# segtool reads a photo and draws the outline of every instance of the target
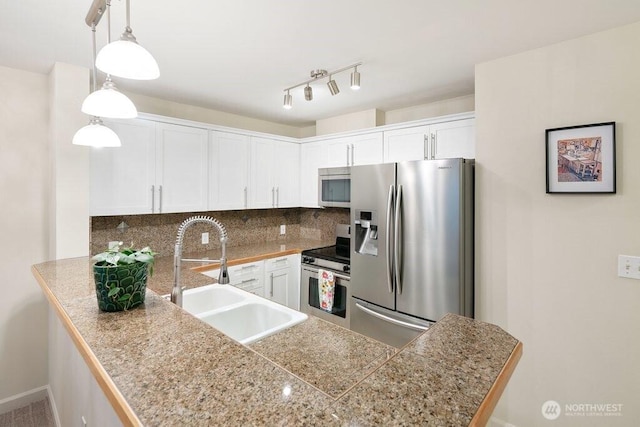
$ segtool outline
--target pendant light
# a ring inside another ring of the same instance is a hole
[[[118,91],[109,74],[107,74],[105,81],[100,90],[95,90],[85,98],[81,108],[81,111],[89,115],[112,118],[133,118],[137,117],[137,109],[131,100],[126,96]],[[110,29],[111,25],[110,12],[110,1],[106,1],[107,10],[108,44],[111,40]],[[93,60],[95,65],[96,55],[96,47],[95,24],[92,24],[93,42]],[[94,82],[98,79],[94,64],[93,69],[93,78]]]
[[[91,146],[96,148],[107,147],[121,147],[121,142],[117,134],[112,130],[103,124],[102,120],[98,117],[93,117],[89,123],[89,124],[83,127],[76,132],[72,140],[73,145]]]
[[[130,26],[130,1],[126,0],[126,26],[124,31],[119,40],[110,43],[102,48],[98,54],[96,60],[96,67],[105,73],[120,77],[139,80],[149,80],[156,79],[160,76],[158,64],[150,53],[144,48],[138,44]]]

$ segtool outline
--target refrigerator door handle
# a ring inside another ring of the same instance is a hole
[[[393,212],[394,196],[395,190],[394,185],[390,185],[388,194],[387,207],[387,215],[386,232],[387,236],[386,241],[386,259],[387,281],[389,293],[393,293],[393,262],[392,258],[393,254],[392,247],[392,224]]]
[[[425,331],[429,329],[429,327],[414,324],[397,319],[395,319],[375,311],[369,308],[365,307],[358,303],[355,303],[356,307],[361,310],[368,314],[390,323],[405,327],[412,329],[421,331]]]
[[[402,261],[402,214],[401,210],[402,196],[402,185],[398,185],[395,204],[394,238],[394,246],[393,250],[394,258],[393,260],[394,274],[395,281],[397,286],[398,294],[402,293],[401,267]]]

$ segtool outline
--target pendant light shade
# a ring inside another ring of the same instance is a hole
[[[102,48],[98,54],[96,60],[96,67],[105,73],[124,78],[140,80],[148,80],[157,79],[160,74],[158,64],[150,53],[136,42],[135,38],[130,31],[132,30],[128,27],[121,39],[110,43]]]
[[[130,24],[130,1],[126,0],[126,26],[124,31],[119,40],[111,42],[102,48],[98,54],[95,62],[95,66],[102,71],[111,75],[130,79],[141,80],[148,80],[157,79],[160,74],[158,65],[154,58],[146,49],[139,45],[132,31]]]
[[[114,131],[104,125],[102,121],[99,117],[94,117],[88,124],[77,131],[74,136],[72,142],[75,145],[98,147],[117,147],[121,146],[120,139]]]
[[[112,118],[133,118],[137,117],[137,109],[130,99],[116,89],[115,85],[111,80],[108,75],[101,89],[93,92],[85,98],[81,108],[82,112],[89,115]]]

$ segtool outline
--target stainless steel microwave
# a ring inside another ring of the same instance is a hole
[[[318,204],[322,207],[350,207],[350,192],[351,188],[350,181],[350,167],[335,167],[333,168],[318,168]]]

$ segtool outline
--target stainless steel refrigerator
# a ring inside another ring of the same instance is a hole
[[[463,159],[442,159],[351,167],[351,299],[350,303],[351,329],[396,347],[401,347],[449,312],[473,317],[473,245],[474,161]]]

